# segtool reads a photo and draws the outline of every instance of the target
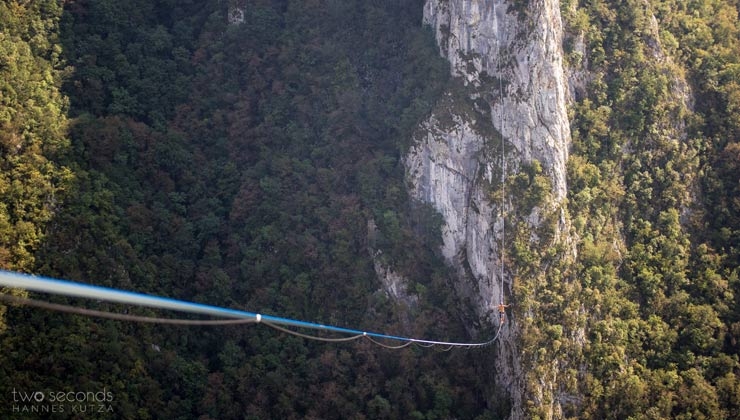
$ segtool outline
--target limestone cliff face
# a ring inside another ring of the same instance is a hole
[[[432,204],[445,217],[443,255],[458,272],[457,293],[471,304],[484,323],[498,325],[495,305],[510,299],[512,266],[501,270],[502,200],[500,192],[502,170],[506,177],[515,173],[523,166],[538,160],[552,185],[551,197],[545,208],[535,207],[522,219],[534,231],[542,221],[542,214],[557,208],[566,195],[565,166],[570,135],[566,106],[569,96],[562,61],[562,28],[558,0],[530,0],[527,7],[514,0],[427,0],[424,9],[424,19],[435,31],[441,54],[450,61],[452,74],[462,81],[464,94],[452,92],[440,102],[430,117],[419,128],[405,162],[411,193],[416,198]],[[512,418],[522,417],[523,383],[516,339],[516,320],[513,316],[502,330],[496,369],[499,386],[511,395]],[[506,213],[513,213],[516,202],[508,191],[502,196]],[[564,240],[566,221],[561,219],[557,240]],[[506,285],[502,298],[501,281]],[[502,157],[501,135],[504,140]]]
[[[530,1],[526,10],[516,10],[522,2],[510,1],[462,0],[430,1],[425,4],[424,20],[435,29],[440,49],[452,65],[453,74],[461,77],[477,88],[478,93],[491,104],[491,120],[496,127],[514,147],[524,162],[537,159],[550,171],[556,197],[561,200],[565,195],[565,163],[570,132],[566,109],[567,89],[562,57],[562,27],[558,0]],[[498,99],[498,83],[485,83],[490,77],[503,79],[504,97],[503,104]],[[503,113],[503,129],[500,118]]]

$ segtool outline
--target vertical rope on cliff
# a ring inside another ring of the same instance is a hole
[[[499,88],[500,112],[501,157],[502,162],[501,169],[501,205],[500,209],[502,228],[500,251],[500,297],[499,310],[501,314],[500,324],[503,324],[505,315],[504,294],[505,268],[504,270],[505,252],[505,178],[506,170],[505,147],[505,138],[504,134],[505,130],[504,119],[504,109],[503,80],[503,69],[501,63],[501,45],[500,47],[502,33],[499,26],[501,22],[499,20],[500,15],[497,14],[497,38],[496,42],[497,50],[497,60]]]

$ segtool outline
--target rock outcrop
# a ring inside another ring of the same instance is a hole
[[[537,161],[553,187],[546,207],[553,211],[566,196],[566,163],[570,132],[566,109],[568,92],[562,57],[562,29],[558,0],[531,0],[526,7],[515,1],[461,0],[427,0],[424,9],[424,20],[435,32],[441,54],[449,60],[452,72],[464,87],[448,94],[419,128],[405,162],[412,196],[433,205],[444,217],[442,254],[458,273],[457,292],[464,301],[470,302],[483,323],[498,325],[497,303],[507,301],[511,286],[511,267],[502,267],[503,205],[508,215],[517,202],[508,190],[501,195],[502,179]],[[512,406],[511,418],[522,417],[522,378],[516,343],[516,318],[502,329],[497,366],[498,385],[510,394]],[[534,231],[542,221],[543,206],[531,208],[523,219]],[[565,236],[566,222],[562,219],[556,236]]]

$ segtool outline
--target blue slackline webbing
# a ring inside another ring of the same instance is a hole
[[[378,338],[424,344],[431,344],[448,345],[464,347],[478,347],[487,345],[493,342],[498,335],[488,342],[478,343],[459,343],[416,339],[357,330],[267,315],[197,303],[157,296],[74,282],[7,271],[0,270],[0,286],[23,289],[32,291],[120,303],[221,317],[243,319],[253,319],[258,322],[262,321],[273,324],[335,332],[344,334],[363,335]]]

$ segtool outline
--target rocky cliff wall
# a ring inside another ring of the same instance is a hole
[[[458,272],[456,291],[487,324],[497,326],[499,321],[495,309],[497,303],[510,300],[512,267],[501,268],[501,240],[503,232],[502,203],[506,214],[513,214],[516,201],[509,191],[501,195],[501,173],[508,177],[535,160],[539,162],[552,187],[549,203],[528,212],[522,219],[535,232],[546,210],[553,211],[566,196],[566,163],[570,132],[566,109],[568,94],[562,56],[562,28],[558,0],[531,0],[526,7],[515,1],[457,0],[428,0],[424,8],[424,21],[434,29],[441,54],[448,59],[461,87],[450,92],[437,106],[430,117],[421,124],[405,161],[411,193],[415,198],[432,204],[444,217],[442,254]],[[522,417],[523,383],[516,339],[517,329],[515,316],[504,326],[498,346],[497,383],[511,395],[511,418]],[[563,240],[567,224],[562,215],[556,238]],[[508,227],[512,221],[506,215]]]

